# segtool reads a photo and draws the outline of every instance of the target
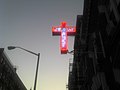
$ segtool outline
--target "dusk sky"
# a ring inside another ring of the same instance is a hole
[[[68,25],[73,26],[77,25],[76,24],[77,15],[82,15],[83,11],[83,1],[85,0],[0,0],[0,46],[1,48],[5,48],[5,52],[6,52],[8,57],[9,57],[12,64],[17,67],[17,73],[20,78],[28,90],[33,89],[34,84],[35,72],[37,60],[37,56],[31,54],[19,49],[11,50],[7,50],[7,46],[19,46],[32,51],[36,53],[40,53],[41,54],[40,61],[38,77],[37,84],[37,90],[66,90],[66,84],[68,83],[69,65],[69,59],[73,59],[73,56],[68,54],[62,55],[61,56],[60,50],[60,46],[59,41],[60,43],[60,37],[58,36],[52,36],[52,31],[51,33],[52,26],[59,26],[62,21],[66,21]],[[74,42],[74,37],[73,37],[68,36],[68,47],[69,51],[73,50]]]

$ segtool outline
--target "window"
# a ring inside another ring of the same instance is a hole
[[[120,15],[120,2],[117,7],[117,8]]]
[[[116,27],[117,23],[113,10],[110,14],[110,19]]]

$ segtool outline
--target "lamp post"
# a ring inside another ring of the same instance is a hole
[[[36,90],[37,79],[38,71],[39,63],[40,53],[37,54],[33,52],[28,50],[21,47],[13,46],[8,46],[8,50],[12,50],[13,49],[18,48],[30,53],[35,55],[38,56],[36,69],[35,79],[34,84],[34,90]]]

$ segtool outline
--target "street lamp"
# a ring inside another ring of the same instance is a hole
[[[34,84],[34,90],[36,90],[37,79],[38,71],[39,63],[40,53],[37,54],[33,52],[28,50],[21,47],[13,46],[8,46],[8,50],[12,50],[13,49],[18,48],[30,53],[35,55],[38,56],[36,69],[35,79]]]

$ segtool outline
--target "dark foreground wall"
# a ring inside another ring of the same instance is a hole
[[[68,89],[71,90],[120,90],[120,0],[84,0],[84,6],[83,15],[78,15],[77,17],[77,21],[76,25],[77,29],[77,33],[75,37],[74,48],[74,56],[73,63],[69,66],[73,68],[72,69],[69,73]]]

